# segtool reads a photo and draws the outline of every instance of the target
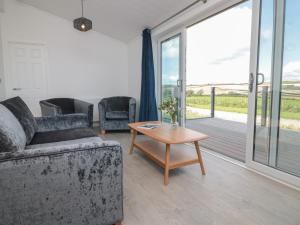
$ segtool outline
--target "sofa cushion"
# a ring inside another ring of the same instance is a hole
[[[26,136],[24,131],[21,125],[17,119],[4,105],[0,104],[0,152],[12,152],[21,150],[25,150],[24,149],[26,145]]]
[[[124,111],[109,111],[111,112],[106,112],[106,119],[110,120],[114,120],[118,119],[122,120],[130,118],[129,117],[129,116],[128,112]]]
[[[4,101],[1,103],[5,106],[10,110],[19,121],[23,128],[25,132],[26,136],[26,142],[28,145],[31,141],[34,135],[37,130],[37,124],[33,115],[28,107],[23,100],[19,97],[15,97]]]
[[[92,129],[86,128],[79,128],[75,129],[61,130],[56,131],[42,132],[37,132],[31,142],[30,145],[43,144],[49,143],[66,141],[79,139],[91,137],[97,137],[97,135]]]

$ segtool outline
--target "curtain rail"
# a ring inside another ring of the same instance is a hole
[[[153,30],[157,28],[163,24],[169,21],[180,14],[192,7],[200,2],[202,2],[204,4],[209,0],[196,0],[196,1],[187,6],[181,10],[174,14],[168,18],[164,20],[158,24],[151,28],[151,30]]]

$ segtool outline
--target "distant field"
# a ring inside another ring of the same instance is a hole
[[[248,96],[230,95],[217,95],[215,99],[215,110],[221,111],[241,113],[247,114],[248,110]],[[288,119],[300,120],[300,99],[282,98],[281,107],[281,118]],[[209,95],[198,95],[196,96],[191,96],[187,97],[186,101],[186,105],[192,107],[204,109],[210,109],[210,99],[211,99]],[[261,113],[261,98],[258,98],[258,108],[257,112],[259,116]],[[196,115],[190,115],[191,117],[196,118]],[[186,117],[189,118],[189,116]]]

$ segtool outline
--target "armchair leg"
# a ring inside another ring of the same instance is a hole
[[[101,130],[100,133],[100,135],[105,135],[106,133],[106,131],[105,130]]]

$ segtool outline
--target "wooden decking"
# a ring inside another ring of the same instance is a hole
[[[247,129],[246,124],[215,118],[205,118],[201,119],[186,120],[186,127],[207,134],[209,137],[209,139],[202,141],[201,146],[206,148],[217,152],[240,161],[245,162],[246,146],[246,135]]]
[[[246,124],[232,121],[215,118],[205,118],[203,119],[186,120],[186,127],[207,134],[210,138],[201,142],[201,145],[206,148],[245,163],[246,147],[246,142],[247,128]],[[280,129],[278,152],[277,168],[286,172],[300,176],[300,132],[291,131]],[[268,128],[264,127],[258,127],[256,133],[256,149],[254,157],[256,161],[267,165],[268,154],[267,149],[267,144]]]

